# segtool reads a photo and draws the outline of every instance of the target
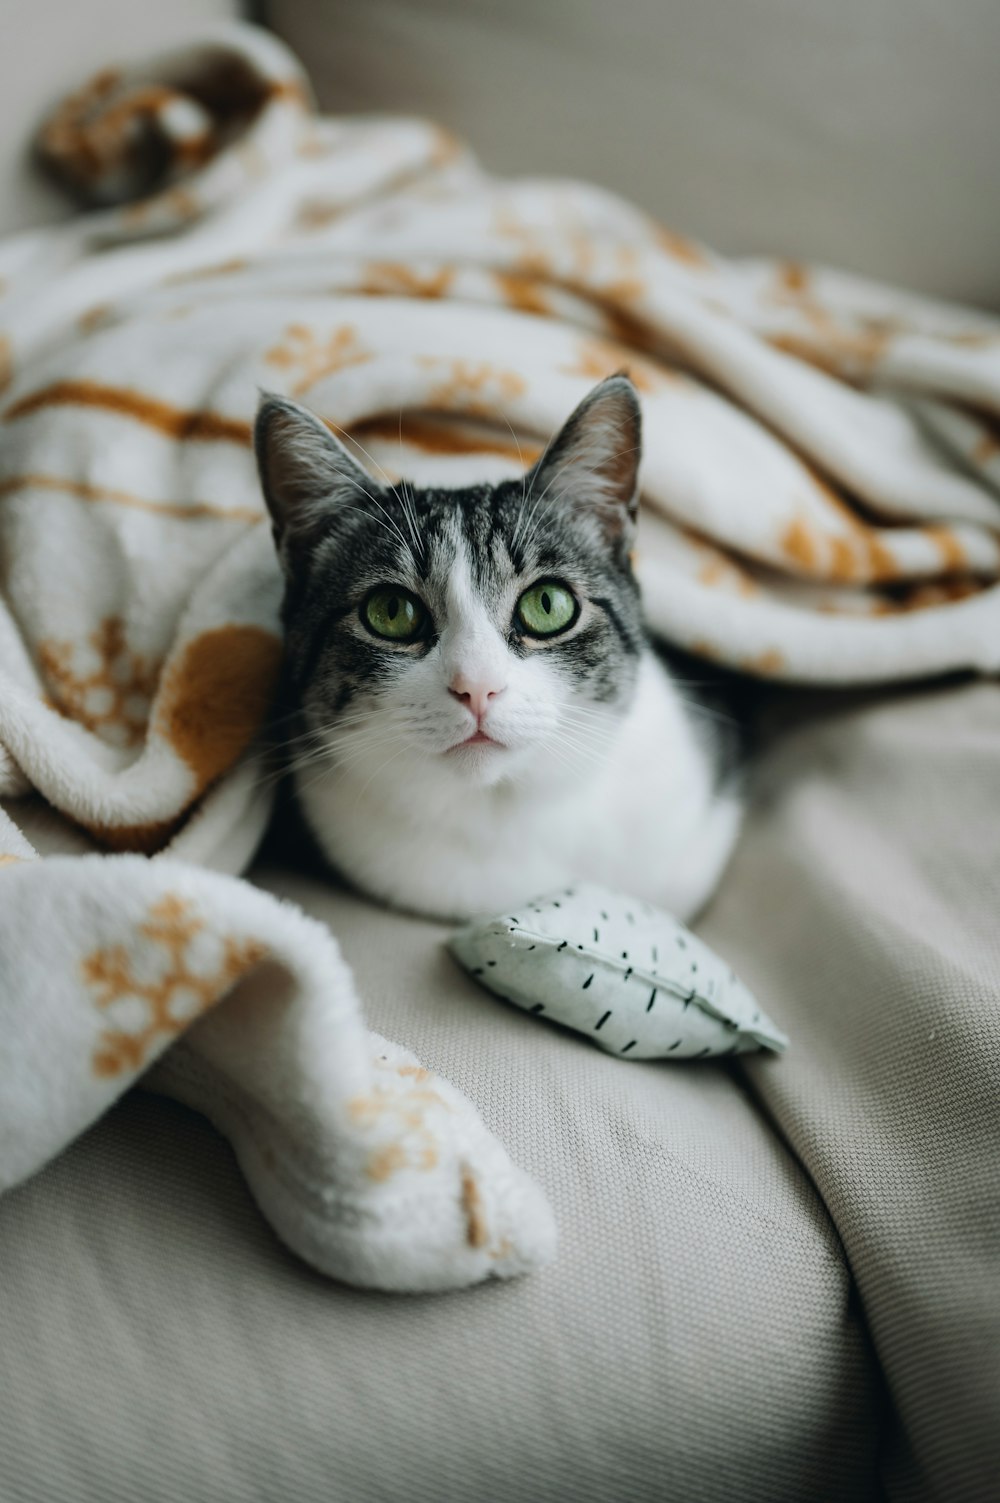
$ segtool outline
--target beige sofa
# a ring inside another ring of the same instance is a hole
[[[431,1299],[377,1297],[325,1283],[283,1251],[255,1210],[225,1143],[197,1116],[135,1093],[45,1172],[0,1202],[0,1498],[16,1503],[304,1500],[537,1503],[990,1499],[1000,1476],[1000,927],[1000,701],[995,684],[954,683],[868,697],[783,695],[768,710],[745,838],[700,931],[740,969],[793,1041],[787,1058],[708,1067],[617,1062],[492,1000],[460,975],[442,951],[443,927],[377,910],[272,847],[253,876],[328,921],[356,970],[371,1022],[455,1081],[552,1197],[562,1232],[558,1264],[530,1280]],[[1000,296],[998,209],[979,186],[978,129],[1000,123],[1000,107],[971,68],[953,113],[927,105],[936,35],[899,2],[889,9],[921,64],[885,94],[858,94],[851,138],[873,150],[863,167],[844,150],[845,112],[818,89],[830,59],[805,67],[809,47],[839,36],[843,77],[871,64],[874,20],[858,5],[833,17],[764,0],[750,19],[726,5],[508,5],[281,0],[269,13],[312,67],[328,106],[423,108],[469,134],[504,167],[564,169],[604,178],[727,248],[794,250],[988,302]],[[188,0],[165,18],[120,0],[63,8],[19,0],[21,64],[8,52],[12,153],[39,101],[111,53],[157,43],[222,5]],[[986,52],[998,17],[966,0],[969,34],[943,48],[941,77]],[[630,121],[646,141],[661,98],[677,152],[632,142]],[[945,133],[932,174],[906,146],[932,125]],[[851,234],[804,183],[837,180]],[[57,206],[12,195],[3,209],[7,228]],[[798,99],[813,131],[788,133]],[[870,159],[899,134],[898,162]],[[966,161],[967,180],[940,169]],[[722,119],[704,138],[695,121]]]

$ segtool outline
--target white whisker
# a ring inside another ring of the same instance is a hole
[[[373,771],[357,795],[356,804],[360,803],[371,784],[388,766],[404,753],[413,750],[405,741],[396,751]]]
[[[361,451],[372,465],[380,472],[383,478],[382,482],[391,488],[393,482],[388,473],[369,451],[353,434],[327,419],[323,419],[325,423],[337,434]]]

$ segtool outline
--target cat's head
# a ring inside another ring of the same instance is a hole
[[[309,755],[374,772],[382,765],[407,780],[419,766],[421,775],[447,787],[513,783],[550,786],[594,767],[633,693],[643,638],[638,591],[631,564],[641,437],[639,403],[628,377],[615,375],[593,389],[525,477],[455,490],[379,485],[315,415],[280,396],[263,397],[255,432],[258,464],[286,582],[285,615],[289,696],[303,711]]]

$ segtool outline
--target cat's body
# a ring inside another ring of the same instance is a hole
[[[630,554],[636,502],[640,418],[634,392],[625,378],[611,378],[581,405],[527,479],[448,492],[379,487],[308,413],[278,399],[265,400],[258,426],[258,456],[287,582],[288,689],[303,729],[292,756],[300,807],[327,860],[353,884],[397,906],[451,918],[503,909],[579,877],[618,887],[688,917],[711,895],[738,833],[741,804],[721,772],[721,748],[645,635]]]

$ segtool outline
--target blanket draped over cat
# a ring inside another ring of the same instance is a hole
[[[798,263],[724,261],[601,189],[576,183],[495,179],[438,126],[419,120],[317,118],[300,67],[274,37],[234,24],[135,68],[106,71],[57,109],[40,134],[40,153],[87,208],[71,221],[0,244],[0,1190],[31,1175],[157,1060],[162,1086],[207,1111],[230,1136],[263,1210],[295,1250],[332,1275],[393,1288],[439,1288],[535,1266],[553,1247],[548,1207],[462,1098],[395,1047],[369,1035],[336,945],[320,927],[240,880],[267,821],[271,793],[259,741],[281,662],[280,579],[253,462],[250,431],[261,387],[299,399],[391,475],[451,481],[518,474],[598,378],[627,369],[642,397],[645,433],[638,567],[651,626],[692,653],[752,675],[814,685],[884,684],[957,670],[996,673],[1000,658],[1000,321]],[[38,847],[39,810],[58,812],[66,838]]]

